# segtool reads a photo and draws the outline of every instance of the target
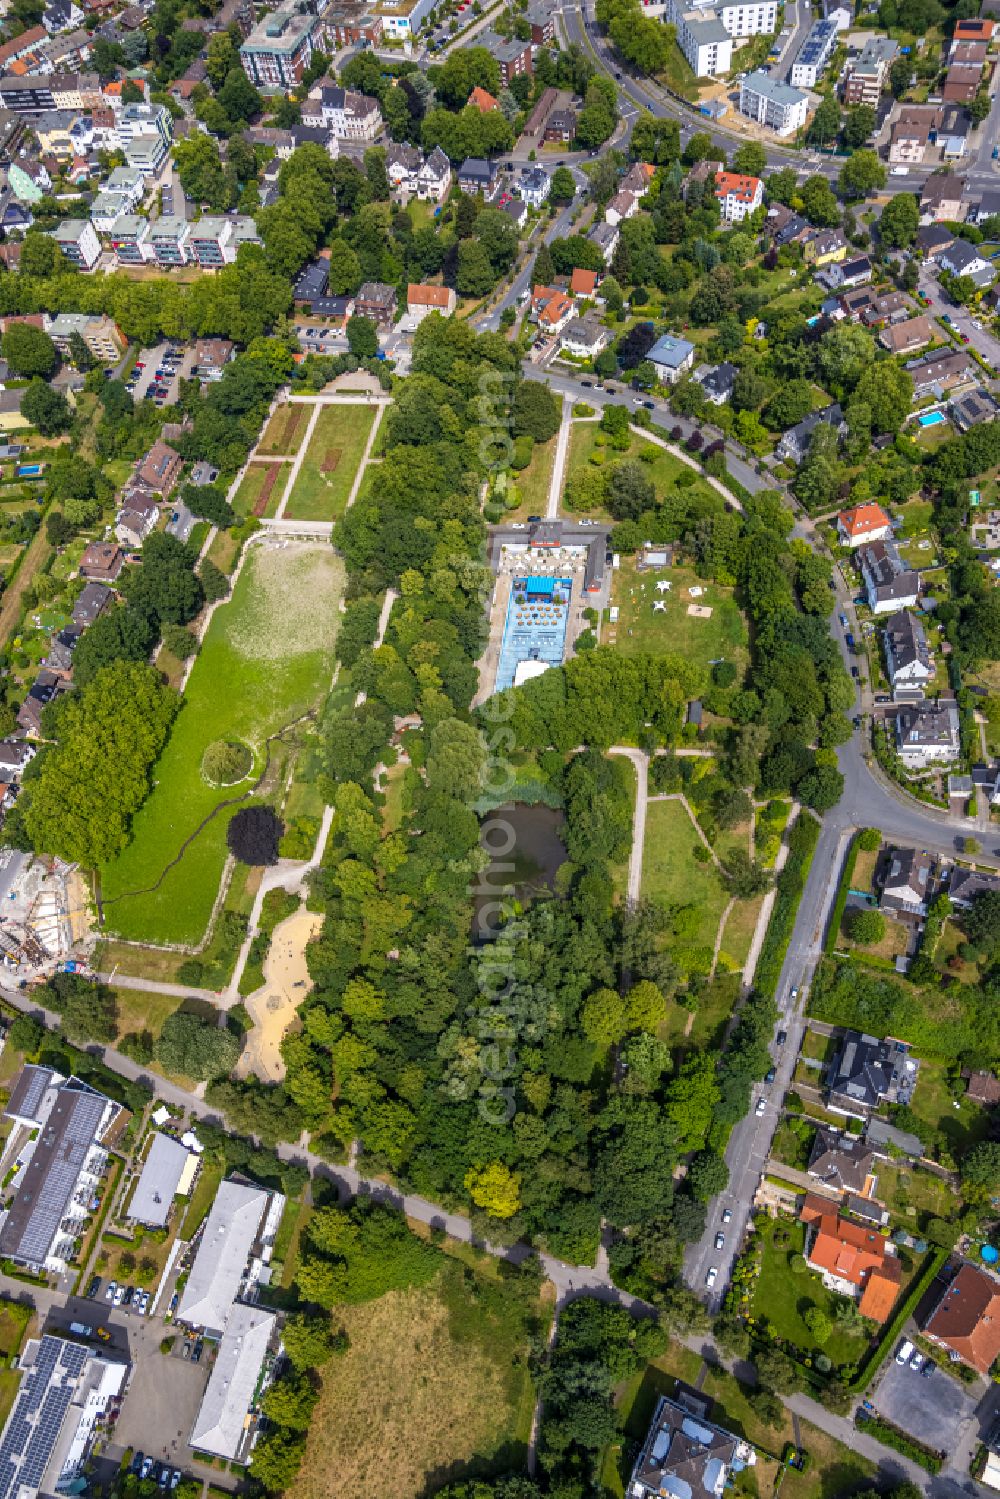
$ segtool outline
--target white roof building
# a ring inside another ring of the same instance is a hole
[[[157,1132],[152,1136],[152,1142],[130,1202],[127,1216],[133,1220],[155,1228],[165,1226],[174,1197],[178,1194],[188,1169],[191,1153],[181,1144],[167,1135]]]
[[[222,1182],[203,1230],[200,1244],[177,1310],[178,1320],[217,1336],[225,1331],[242,1290],[256,1279],[254,1262],[269,1256],[268,1239],[273,1239],[284,1203],[284,1197],[251,1185],[228,1180]]]
[[[252,1428],[248,1415],[254,1405],[262,1368],[270,1346],[276,1319],[273,1314],[259,1307],[240,1304],[234,1307],[217,1352],[211,1375],[189,1439],[193,1449],[232,1461],[243,1459]]]

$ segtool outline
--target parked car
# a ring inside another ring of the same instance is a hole
[[[852,678],[856,680],[860,680],[860,674],[859,670],[856,666],[852,665],[850,669]]]
[[[89,1299],[95,1299],[99,1293],[101,1281],[99,1276],[95,1276],[89,1283],[85,1296]]]
[[[760,1097],[757,1102],[755,1113],[758,1118],[765,1113],[766,1107],[766,1101],[764,1097]]]
[[[117,1289],[116,1282],[110,1281],[106,1287],[105,1292],[105,1301],[114,1302]]]
[[[724,1224],[728,1224],[732,1219],[732,1211],[728,1208],[723,1210],[721,1222]]]
[[[144,1455],[142,1451],[137,1451],[134,1456],[130,1468],[130,1472],[137,1475],[140,1471],[144,1460]]]
[[[927,1358],[921,1370],[921,1377],[928,1378],[933,1374],[936,1366],[933,1360]]]
[[[153,1467],[153,1459],[150,1457],[144,1457],[140,1471],[140,1478],[144,1480],[148,1477]]]
[[[717,1267],[711,1267],[708,1272],[706,1278],[706,1287],[711,1288],[714,1284],[718,1275],[718,1271]]]
[[[725,1245],[725,1235],[720,1230],[715,1237],[715,1246],[716,1250],[722,1250]]]
[[[191,1342],[186,1340],[183,1345],[182,1350],[182,1359],[189,1359],[191,1354]]]
[[[784,1045],[787,1040],[787,1032],[783,1029],[778,1031],[776,1038],[776,1043],[779,1047]],[[797,992],[792,990],[793,995]]]
[[[917,1351],[911,1357],[909,1362],[911,1370],[918,1371],[922,1368],[924,1360],[921,1353]]]
[[[171,1490],[176,1489],[180,1482],[182,1477],[181,1471],[174,1469],[170,1478],[170,1486]]]
[[[775,1081],[776,1075],[776,1070],[773,1065],[769,1068],[765,1078],[765,1083],[769,1085]]]
[[[914,1345],[908,1339],[904,1339],[896,1353],[895,1360],[898,1365],[902,1365],[906,1363],[914,1352]]]

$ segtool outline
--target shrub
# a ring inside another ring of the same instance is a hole
[[[239,810],[230,820],[227,830],[227,843],[230,851],[237,860],[252,867],[276,864],[279,856],[279,844],[284,831],[283,824],[271,807],[258,806]]]
[[[861,849],[867,852],[875,852],[880,848],[882,839],[880,830],[875,828],[866,828],[859,834],[858,844]]]
[[[217,786],[231,786],[245,779],[253,766],[253,754],[249,746],[241,742],[217,740],[208,745],[204,753],[201,767],[204,778],[211,784]]]

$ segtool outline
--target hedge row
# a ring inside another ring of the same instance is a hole
[[[915,1277],[906,1297],[885,1329],[874,1351],[862,1364],[855,1379],[848,1386],[853,1393],[858,1393],[868,1385],[891,1350],[928,1286],[949,1256],[949,1250],[942,1248],[937,1248],[929,1253],[919,1274]]]
[[[833,954],[836,947],[856,864],[859,847],[860,832],[856,832],[851,841],[845,860],[835,902],[831,913],[824,946],[826,954]]]
[[[943,1464],[943,1458],[923,1446],[891,1424],[880,1417],[859,1411],[857,1417],[858,1426],[884,1445],[892,1448],[919,1465],[932,1474],[938,1474]]]
[[[772,999],[775,995],[783,962],[791,937],[799,905],[820,832],[820,825],[811,814],[801,812],[788,835],[789,857],[777,880],[777,894],[758,962],[754,980],[754,987]]]

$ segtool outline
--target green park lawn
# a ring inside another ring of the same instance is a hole
[[[676,800],[648,802],[641,891],[644,897],[662,900],[672,907],[690,907],[696,915],[691,934],[685,934],[685,945],[712,949],[720,919],[728,898],[713,864],[695,859],[695,849],[702,846],[683,804]]]
[[[285,509],[285,518],[303,520],[336,520],[343,514],[374,420],[374,408],[360,404],[327,405],[322,410]]]
[[[633,558],[623,556],[613,579],[612,604],[620,610],[616,624],[605,623],[601,639],[613,643],[622,654],[674,653],[691,663],[707,669],[709,662],[723,658],[733,663],[742,675],[748,659],[748,637],[745,622],[731,590],[697,578],[692,570],[682,566],[639,572]],[[711,618],[700,618],[687,612],[690,604],[712,608]],[[671,582],[670,592],[660,593],[655,586],[659,580]],[[698,586],[704,591],[692,601],[687,590]],[[654,601],[665,603],[665,610],[653,610]]]
[[[273,464],[266,462],[254,462],[249,465],[234,497],[233,506],[239,516],[244,517],[254,513],[262,494],[266,490],[272,471],[278,469],[275,481],[269,490],[261,513],[267,519],[275,515],[285,491],[291,467],[290,463]]]
[[[194,944],[202,937],[212,909],[225,859],[226,815],[217,816],[197,836],[170,871],[164,871],[215,806],[238,792],[208,784],[200,770],[207,745],[219,739],[242,739],[256,750],[258,771],[263,765],[264,739],[322,702],[330,683],[343,582],[342,563],[328,547],[250,550],[231,599],[215,611],[169,740],[153,772],[154,789],[134,820],[132,840],[120,856],[100,872],[107,929],[126,939]]]
[[[791,1266],[793,1255],[803,1252],[805,1237],[804,1224],[783,1219],[766,1222],[763,1228],[764,1249],[761,1273],[756,1283],[752,1305],[753,1317],[768,1322],[776,1334],[809,1353],[816,1350],[815,1340],[803,1320],[803,1314],[811,1307],[817,1307],[833,1321],[835,1309],[844,1299],[825,1289],[819,1275],[810,1270],[796,1275]],[[822,1348],[836,1365],[855,1362],[862,1356],[869,1342],[863,1334],[847,1333],[834,1321],[833,1331]]]

